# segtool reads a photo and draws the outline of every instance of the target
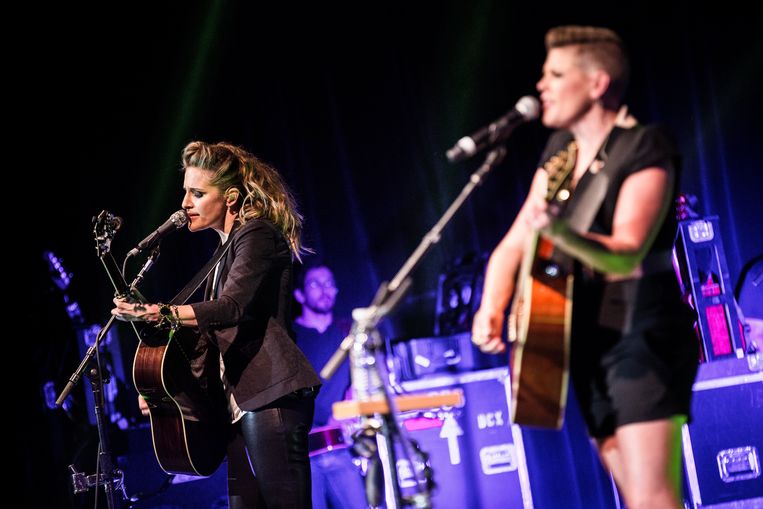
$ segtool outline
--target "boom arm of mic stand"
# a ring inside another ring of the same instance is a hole
[[[482,181],[486,174],[503,160],[506,154],[506,149],[502,146],[498,146],[488,153],[483,163],[471,176],[469,181],[464,187],[459,195],[429,232],[425,235],[420,244],[404,264],[389,284],[389,291],[394,292],[410,274],[433,245],[440,241],[442,231],[473,191]]]
[[[382,283],[371,306],[367,308],[359,308],[353,311],[353,330],[370,328],[375,327],[378,322],[390,313],[397,305],[410,287],[412,279],[408,278],[396,290],[391,292],[388,290],[389,286],[386,282]],[[320,371],[320,376],[325,380],[330,379],[342,363],[347,357],[356,337],[351,333],[345,338],[329,360]],[[378,305],[375,302],[380,301]],[[357,310],[362,313],[356,313]]]
[[[483,163],[471,176],[469,181],[455,200],[440,219],[424,237],[414,252],[406,261],[390,283],[383,283],[378,290],[371,305],[367,308],[360,308],[368,311],[363,318],[362,328],[366,329],[375,327],[378,323],[382,319],[394,309],[411,285],[410,274],[433,245],[440,241],[441,232],[477,186],[481,183],[487,173],[504,159],[507,150],[502,146],[498,146],[488,153]],[[352,345],[354,336],[350,334],[342,342],[340,346],[321,370],[320,375],[325,380],[329,380],[347,356]]]
[[[396,417],[398,410],[388,385],[389,375],[386,369],[384,356],[376,341],[372,340],[375,336],[375,328],[379,321],[394,309],[411,284],[410,274],[430,248],[440,240],[441,232],[487,173],[504,159],[506,149],[498,146],[487,155],[484,163],[473,174],[457,198],[446,211],[444,215],[424,237],[422,241],[390,283],[382,285],[378,290],[371,307],[353,309],[353,330],[342,342],[339,348],[320,372],[324,379],[330,378],[352,348],[361,359],[353,358],[352,379],[354,395],[364,401],[380,396],[386,401],[388,411],[382,415],[382,433],[377,436],[387,489],[387,507],[393,509],[402,508],[402,499],[396,469],[394,436],[402,438],[402,451],[412,465],[418,486],[419,477],[412,459],[414,455],[410,440],[403,427],[398,425]],[[418,507],[430,507],[429,493],[431,486],[428,478],[424,491],[419,491]],[[373,353],[373,362],[366,362],[369,350]],[[361,372],[358,376],[360,390],[356,385],[355,369]],[[375,369],[375,376],[368,373]]]
[[[347,357],[354,342],[354,334],[348,334],[329,360],[324,366],[320,372],[320,376],[325,380],[329,380],[334,374],[341,364]]]
[[[60,407],[66,398],[77,383],[95,355],[96,355],[99,349],[101,340],[114,324],[116,317],[112,316],[105,326],[102,328],[93,344],[87,351],[80,364],[70,377],[68,382],[56,401],[55,404]]]

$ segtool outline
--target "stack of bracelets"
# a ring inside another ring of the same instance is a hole
[[[181,322],[178,311],[178,306],[174,305],[159,303],[159,312],[161,316],[157,326],[167,326],[173,330],[177,329],[181,326]]]

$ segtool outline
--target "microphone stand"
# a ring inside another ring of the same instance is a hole
[[[102,373],[99,354],[100,343],[115,322],[116,317],[112,316],[99,333],[78,367],[70,378],[66,386],[56,401],[56,405],[60,406],[86,370],[93,395],[95,413],[99,439],[98,456],[96,466],[96,473],[92,475],[86,475],[78,470],[74,464],[69,465],[73,487],[75,493],[83,493],[94,487],[103,486],[106,497],[107,507],[113,509],[117,507],[114,493],[118,490],[122,492],[122,497],[126,499],[124,480],[124,474],[120,469],[115,468],[111,458],[110,445],[106,418],[105,420],[103,386],[111,380],[108,372]],[[97,358],[96,362],[92,363],[93,357]]]
[[[394,399],[381,338],[377,328],[378,323],[393,311],[411,285],[410,275],[430,249],[440,240],[442,231],[490,170],[499,164],[506,155],[506,148],[499,146],[490,151],[482,164],[472,175],[458,196],[428,233],[424,237],[416,249],[389,283],[382,283],[369,307],[353,309],[353,328],[320,372],[323,379],[329,379],[346,357],[350,355],[351,382],[354,399],[359,401],[380,400],[386,402],[389,411],[374,418],[362,416],[363,436],[375,436],[384,476],[386,508],[397,509],[405,505],[421,508],[431,508],[430,490],[433,486],[427,455],[420,451],[408,435],[404,427],[398,425],[395,416],[398,412]],[[413,472],[417,493],[404,499],[401,492],[397,474],[395,439],[399,442]],[[425,478],[423,491],[417,466],[409,460],[415,456],[419,459]],[[370,504],[377,502],[367,488],[367,496]]]
[[[123,501],[128,499],[125,489],[123,471],[115,467],[111,458],[110,443],[104,409],[105,407],[103,386],[111,381],[108,372],[103,373],[101,366],[99,352],[100,344],[117,319],[112,315],[108,322],[99,332],[93,344],[87,351],[80,364],[70,377],[68,382],[56,401],[56,405],[60,407],[73,388],[79,381],[86,370],[93,394],[94,406],[99,439],[98,456],[96,467],[96,474],[86,475],[78,470],[74,464],[69,465],[73,487],[75,493],[83,493],[94,487],[103,486],[106,497],[108,509],[116,509],[115,491],[121,491]],[[137,286],[142,280],[146,272],[153,264],[159,254],[158,245],[152,252],[130,287],[130,295],[141,297],[137,290]],[[92,362],[95,357],[96,363]]]

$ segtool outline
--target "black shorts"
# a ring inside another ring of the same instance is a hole
[[[596,318],[585,310],[572,316],[588,322],[574,324],[571,357],[571,378],[591,437],[602,438],[613,435],[616,428],[627,424],[664,419],[676,415],[684,415],[690,418],[692,387],[698,366],[699,344],[692,327],[694,313],[680,302],[668,304],[664,302],[659,308],[652,307],[632,315],[625,332],[602,325],[601,311]],[[614,311],[605,308],[608,319]]]

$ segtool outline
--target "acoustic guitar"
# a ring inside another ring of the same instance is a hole
[[[145,400],[149,408],[154,451],[160,467],[166,472],[208,477],[215,472],[225,457],[228,428],[224,392],[219,381],[219,371],[212,369],[207,374],[205,351],[199,341],[198,333],[193,328],[181,327],[174,331],[131,322],[139,340],[133,366],[133,376],[136,389]],[[122,221],[105,210],[93,221],[97,252],[118,296],[127,296],[139,302],[146,302],[137,290],[128,286],[110,251],[110,245]],[[214,367],[219,366],[219,361],[215,359],[208,363]]]
[[[511,420],[517,424],[559,429],[563,423],[568,388],[569,368],[570,325],[572,304],[571,297],[573,278],[571,262],[555,252],[553,244],[535,233],[528,240],[518,277],[515,293],[508,319],[508,336],[511,343],[510,356],[511,394]],[[549,205],[549,213],[558,214],[571,195],[566,186],[575,164],[577,148],[573,141],[543,165],[548,175],[548,190],[545,198]]]

